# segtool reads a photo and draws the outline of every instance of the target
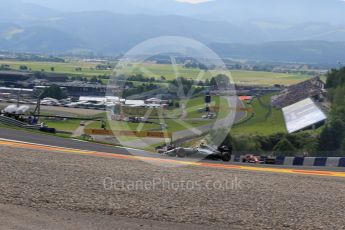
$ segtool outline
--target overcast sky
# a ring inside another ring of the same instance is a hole
[[[255,19],[279,21],[310,22],[310,21],[321,22],[326,22],[336,24],[341,24],[345,23],[345,0],[21,0],[23,1],[30,2],[45,6],[62,11],[81,11],[104,10],[118,13],[147,14],[175,14],[194,17],[195,16],[204,17],[204,19],[224,19],[229,21],[242,19],[244,20]],[[12,1],[10,0],[0,0],[0,1]]]

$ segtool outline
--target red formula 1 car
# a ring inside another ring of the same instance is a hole
[[[253,163],[260,164],[265,162],[261,159],[261,156],[249,154],[247,156],[246,154],[242,160],[243,163]]]

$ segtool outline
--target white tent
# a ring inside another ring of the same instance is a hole
[[[322,112],[320,108],[309,98],[306,99],[298,102],[289,106],[285,107],[282,109],[285,121],[286,127],[289,133],[292,133],[303,129],[323,121],[327,119],[326,115]]]

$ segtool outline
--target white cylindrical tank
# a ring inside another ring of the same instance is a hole
[[[5,113],[16,113],[17,109],[18,109],[17,105],[11,105],[7,106],[4,110]]]
[[[22,114],[28,111],[30,107],[27,105],[22,105],[18,107],[16,113],[18,114]]]

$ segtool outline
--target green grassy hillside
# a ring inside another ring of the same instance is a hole
[[[255,134],[268,135],[279,132],[286,132],[286,130],[283,115],[281,111],[274,108],[270,108],[270,99],[272,95],[267,95],[260,98],[260,99],[256,98],[251,105],[253,109],[254,115],[252,118],[240,124],[236,125],[232,128],[231,133],[235,135],[246,135]],[[250,114],[247,115],[250,116]]]

